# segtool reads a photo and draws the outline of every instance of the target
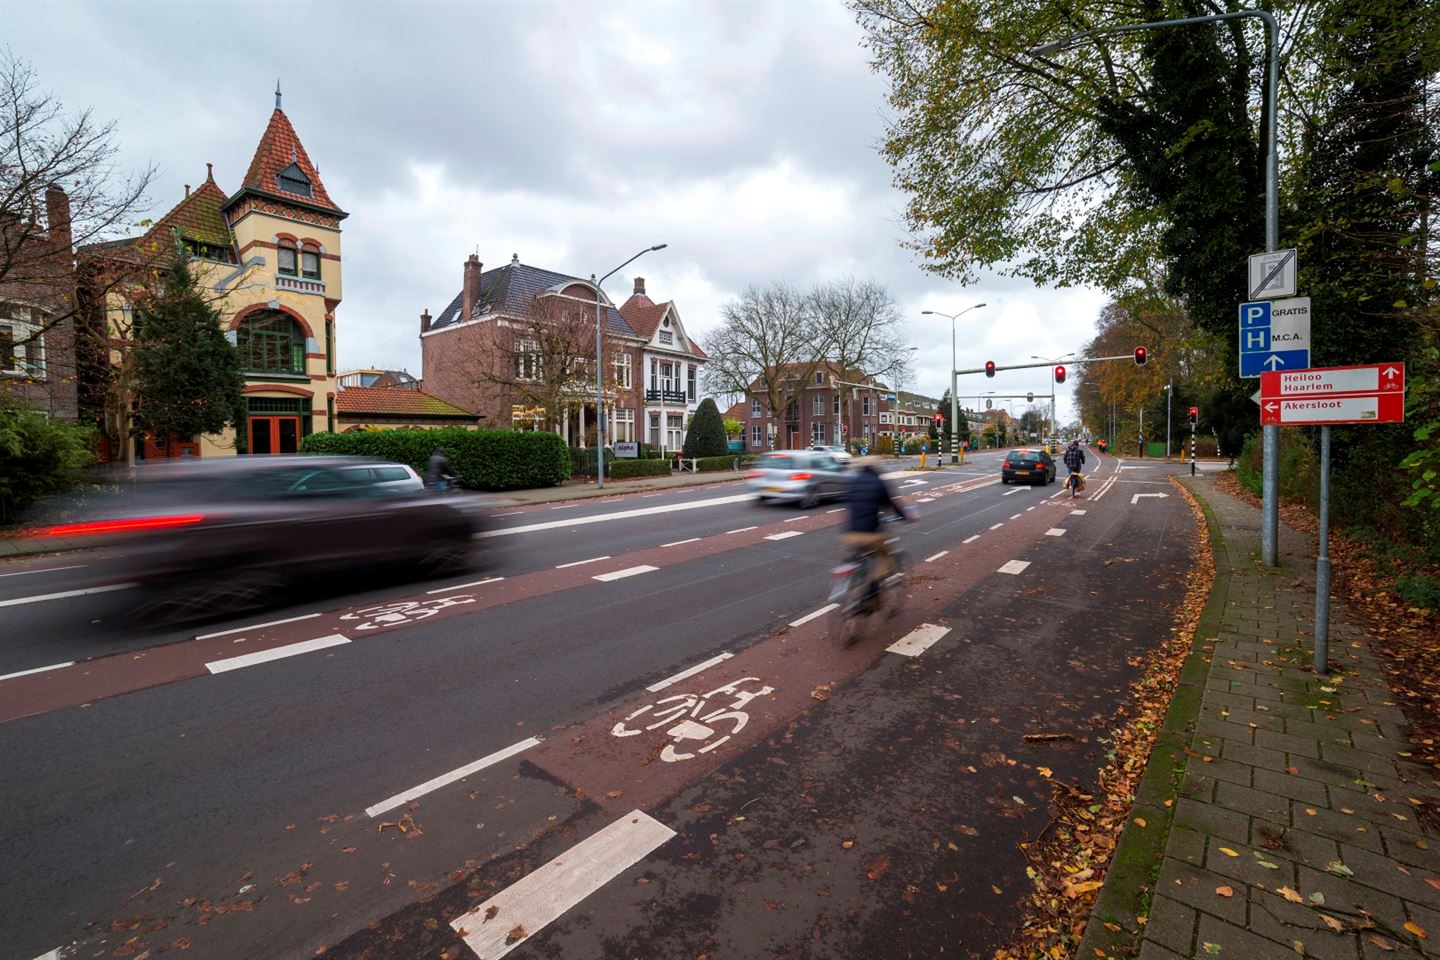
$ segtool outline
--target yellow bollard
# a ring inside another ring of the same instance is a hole
[[[922,450],[922,451],[919,463],[919,470],[925,470],[926,462],[926,452]]]

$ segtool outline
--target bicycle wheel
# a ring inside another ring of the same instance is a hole
[[[893,618],[900,612],[901,602],[899,588],[911,571],[911,564],[909,554],[902,550],[897,550],[892,558],[892,568],[884,586],[883,594],[878,603],[883,606],[887,618]]]
[[[844,648],[852,645],[863,636],[870,611],[871,565],[870,560],[862,560],[851,575],[844,597],[840,604],[842,624],[839,634],[840,643]]]

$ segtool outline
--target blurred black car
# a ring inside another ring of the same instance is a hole
[[[63,521],[30,530],[27,536],[109,547],[96,560],[114,578],[139,584],[146,594],[135,613],[136,619],[185,619],[217,615],[270,602],[277,591],[362,568],[382,567],[435,574],[463,571],[479,562],[476,540],[483,518],[480,499],[429,493],[410,467],[355,457],[258,456],[168,463],[140,468],[135,480],[114,485],[71,510]]]
[[[1055,479],[1056,471],[1055,462],[1046,451],[1034,449],[1013,449],[1007,454],[1002,466],[1001,474],[1002,484],[1025,482],[1033,484],[1047,485]]]

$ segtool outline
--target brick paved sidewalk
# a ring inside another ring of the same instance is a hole
[[[1183,481],[1212,508],[1223,542],[1215,542],[1217,591],[1227,591],[1167,843],[1143,935],[1140,960],[1211,957],[1259,960],[1440,957],[1440,827],[1417,816],[1416,800],[1437,798],[1437,771],[1407,762],[1403,715],[1389,689],[1363,628],[1338,601],[1331,601],[1331,673],[1323,678],[1311,672],[1314,599],[1314,543],[1308,536],[1282,528],[1279,570],[1260,566],[1260,511],[1217,489],[1212,479],[1203,476]]]

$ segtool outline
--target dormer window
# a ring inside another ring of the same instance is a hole
[[[293,194],[308,197],[312,196],[312,189],[311,182],[295,161],[276,174],[277,187],[282,191]]]
[[[673,345],[674,341],[674,337],[673,332],[666,330],[662,330],[659,334],[659,342],[663,345]]]
[[[277,271],[280,275],[289,276],[298,276],[298,249],[293,241],[281,240],[277,247]]]

